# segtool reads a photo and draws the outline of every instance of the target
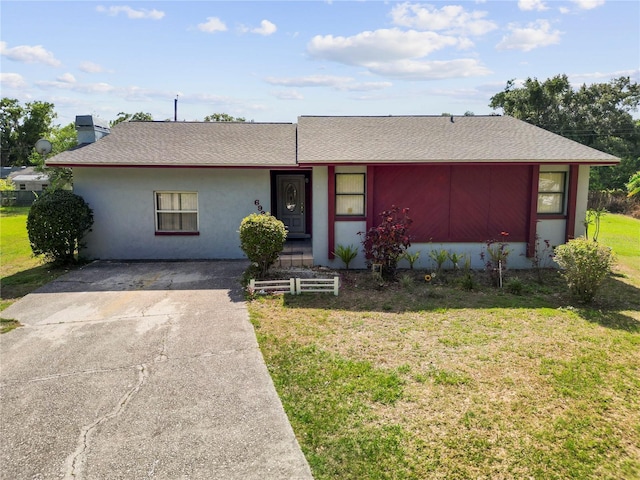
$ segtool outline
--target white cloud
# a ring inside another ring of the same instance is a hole
[[[419,58],[446,47],[453,47],[467,44],[454,37],[442,35],[433,32],[403,31],[394,28],[371,31],[366,31],[350,37],[346,37],[329,35],[313,37],[307,47],[308,52],[314,57],[330,60],[349,65],[365,66],[373,62],[377,63],[398,60],[408,58]]]
[[[480,62],[474,59],[458,59],[447,61],[430,61],[400,60],[393,62],[368,65],[369,70],[373,73],[381,75],[401,78],[407,80],[430,80],[454,78],[463,78],[467,77],[487,75],[493,73],[489,69],[480,64]]]
[[[559,7],[559,10],[561,14],[566,14],[570,13],[570,9],[569,9],[565,7]]]
[[[536,11],[543,11],[548,9],[544,1],[540,0],[518,0],[518,6],[520,10],[529,11],[535,10]]]
[[[579,7],[579,8],[587,10],[593,9],[598,7],[604,5],[605,1],[606,0],[570,0],[575,4]]]
[[[607,72],[594,72],[579,74],[570,74],[568,75],[572,84],[579,84],[586,83],[588,84],[596,82],[600,83],[607,82],[615,78],[624,77],[630,77],[631,81],[636,82],[640,82],[640,68],[636,69]]]
[[[207,17],[207,22],[198,24],[197,28],[201,31],[209,33],[214,33],[218,31],[226,31],[227,27],[224,22],[223,22],[217,17]]]
[[[23,77],[19,74],[15,73],[0,73],[0,83],[3,87],[15,89],[24,88],[28,85],[27,84]]]
[[[107,15],[114,16],[123,13],[130,19],[146,19],[159,20],[166,16],[164,12],[155,9],[151,10],[143,9],[135,9],[129,6],[113,6],[109,7],[99,6],[95,9],[101,13],[106,13]]]
[[[339,87],[346,84],[354,82],[354,79],[350,77],[344,77],[324,75],[310,75],[310,76],[287,78],[268,77],[264,79],[269,84],[274,85],[292,87]]]
[[[251,30],[252,33],[259,34],[265,36],[271,35],[277,31],[276,25],[268,20],[265,19],[261,21],[261,26]]]
[[[383,90],[394,85],[390,82],[357,82],[359,83],[349,84],[345,85],[341,90],[352,91],[358,91],[365,92]]]
[[[76,83],[76,80],[74,76],[70,73],[65,73],[59,77],[58,76],[57,81],[65,83]]]
[[[84,72],[89,73],[101,73],[105,71],[105,69],[100,65],[90,61],[85,61],[80,64],[79,69]]]
[[[279,99],[284,100],[303,100],[304,96],[296,90],[282,90],[278,91],[272,92],[272,95]]]
[[[0,45],[0,55],[4,56],[12,60],[25,63],[41,63],[56,67],[60,66],[61,62],[57,60],[52,52],[48,51],[41,45],[32,46],[24,45],[8,48],[7,43],[1,40]]]
[[[82,93],[109,93],[113,92],[117,89],[109,84],[101,82],[102,83],[97,83],[81,84],[59,79],[55,81],[40,81],[36,82],[36,85],[41,88],[46,90],[53,89],[69,90]]]
[[[525,27],[521,27],[517,24],[513,23],[508,25],[510,33],[504,36],[496,47],[499,50],[519,50],[527,52],[537,48],[560,43],[560,38],[563,33],[558,30],[551,30],[551,24],[545,20],[539,20],[529,24]]]
[[[442,31],[452,34],[472,35],[476,36],[485,34],[497,28],[497,24],[485,19],[487,12],[481,11],[467,11],[460,5],[448,5],[439,9],[431,5],[415,4],[405,2],[394,7],[391,11],[391,16],[395,25],[423,30]]]
[[[392,86],[392,82],[357,82],[351,77],[344,77],[325,75],[309,75],[311,76],[285,78],[269,77],[265,78],[266,82],[273,85],[292,87],[327,87],[342,91],[367,91],[384,89]]]

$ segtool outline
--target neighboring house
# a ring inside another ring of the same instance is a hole
[[[619,159],[507,116],[473,116],[455,117],[427,116],[347,117],[301,116],[297,124],[258,123],[125,122],[113,127],[111,134],[95,142],[48,159],[47,166],[73,167],[75,192],[84,197],[94,211],[94,229],[87,237],[87,256],[104,259],[193,259],[242,258],[237,229],[243,217],[260,209],[270,212],[287,224],[290,237],[311,239],[315,265],[342,266],[333,253],[337,244],[361,246],[359,233],[377,224],[379,213],[395,205],[410,208],[412,251],[422,250],[421,265],[428,265],[428,251],[436,247],[470,255],[473,267],[482,267],[480,253],[488,239],[499,239],[502,231],[509,233],[511,267],[526,267],[537,237],[557,245],[583,233],[590,165],[618,164]],[[355,266],[365,266],[362,251]]]
[[[7,175],[7,179],[11,180],[15,186],[16,190],[21,191],[34,191],[39,192],[47,188],[50,180],[47,174],[41,172],[37,172],[34,167],[13,167],[12,172]]]

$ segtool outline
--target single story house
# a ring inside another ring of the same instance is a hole
[[[48,175],[44,173],[36,171],[34,167],[15,167],[12,172],[8,174],[7,179],[12,181],[17,191],[34,191],[39,192],[45,190],[48,186],[50,181]]]
[[[242,218],[256,211],[270,212],[287,224],[290,237],[311,240],[314,265],[342,266],[334,254],[337,245],[361,247],[358,233],[378,224],[379,213],[392,207],[410,208],[412,251],[423,251],[417,267],[429,265],[429,250],[438,248],[468,254],[475,269],[483,266],[480,254],[487,240],[501,238],[501,232],[509,232],[511,267],[527,268],[537,238],[557,245],[584,233],[590,165],[616,164],[619,159],[508,116],[300,116],[297,123],[126,122],[118,124],[103,138],[47,159],[47,166],[73,167],[74,191],[83,197],[94,211],[94,230],[86,237],[88,257],[104,259],[224,259],[243,258],[237,231]],[[361,249],[354,267],[366,265]],[[90,123],[77,124],[80,136]]]

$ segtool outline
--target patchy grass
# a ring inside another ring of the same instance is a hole
[[[54,279],[69,270],[45,263],[40,259],[33,256],[29,242],[26,227],[26,223],[29,207],[0,207],[0,250],[2,254],[2,260],[0,264],[0,281],[1,285],[0,302],[0,312],[18,299]]]
[[[541,286],[532,272],[508,272],[507,282],[517,276],[521,286],[517,295],[491,287],[481,273],[473,274],[473,291],[464,289],[463,277],[448,273],[426,284],[420,272],[403,271],[400,282],[380,285],[368,272],[343,271],[340,296],[314,295],[262,297],[250,303],[250,311],[263,354],[303,450],[317,479],[531,478],[540,479],[589,479],[640,478],[640,294],[636,270],[627,266],[639,260],[637,249],[635,255],[619,255],[619,265],[627,273],[609,278],[592,305],[574,304],[557,272],[546,272]],[[607,226],[602,227],[601,242],[617,242],[607,235]]]
[[[0,318],[0,334],[3,334],[21,326],[20,322],[16,320],[10,319],[6,319]]]

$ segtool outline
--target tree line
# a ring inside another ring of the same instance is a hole
[[[514,80],[508,81],[504,90],[491,97],[489,106],[504,113],[591,147],[619,157],[621,161],[619,165],[591,168],[590,190],[624,190],[633,175],[640,170],[640,121],[633,118],[632,113],[636,111],[640,100],[640,85],[626,77],[620,77],[605,83],[584,84],[578,88],[574,88],[566,75],[562,74],[543,81],[530,77],[519,87]],[[37,139],[46,138],[52,142],[52,155],[62,152],[77,144],[74,123],[63,126],[53,124],[57,115],[52,103],[39,101],[27,102],[22,106],[18,100],[4,97],[0,102],[0,120],[1,166],[35,165],[43,169],[43,160],[34,150]],[[110,122],[111,127],[125,121],[153,121],[152,115],[144,112],[130,113],[120,112],[115,120]],[[225,113],[214,113],[203,118],[205,122],[245,121],[244,117],[234,117]],[[70,173],[60,169],[50,174],[70,177]],[[474,115],[470,111],[464,115]]]

